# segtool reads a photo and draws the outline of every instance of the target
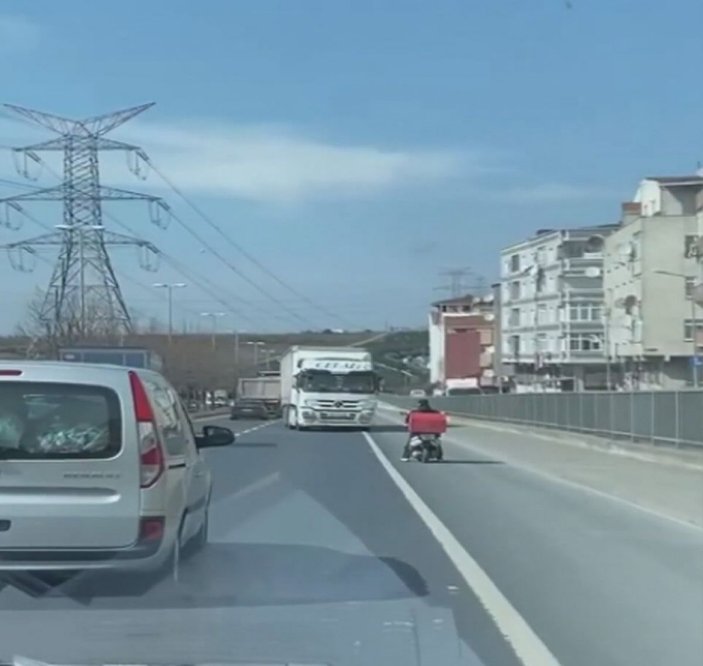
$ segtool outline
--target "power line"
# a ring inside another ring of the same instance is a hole
[[[297,321],[306,325],[311,322],[302,317],[285,303],[278,299],[245,274],[188,225],[182,218],[169,209],[169,215],[184,229],[204,247],[242,279],[285,311]],[[170,183],[162,173],[156,170],[146,154],[139,150],[138,154],[183,200],[196,210],[200,211],[183,193]],[[105,211],[103,214],[131,232],[136,233],[119,220]],[[40,156],[36,156],[40,163],[56,176],[61,177]],[[251,302],[238,296],[238,300],[245,306],[254,309],[258,308]],[[274,314],[274,318],[281,319],[280,315]],[[249,321],[253,321],[250,317],[243,315]],[[231,304],[227,306],[232,311]],[[225,235],[227,239],[232,241]]]
[[[350,324],[344,318],[316,303],[289,284],[283,280],[227,234],[223,230],[219,225],[196,204],[169,178],[157,167],[146,153],[140,153],[140,155],[154,172],[202,219],[221,237],[264,273],[287,290],[320,312],[332,318]]]
[[[174,257],[162,250],[157,248],[159,256],[172,266],[178,273],[198,286],[205,293],[233,314],[237,314],[251,323],[255,323],[254,319],[236,307],[232,306],[231,302],[226,301],[216,295],[218,292],[222,292],[221,286],[204,276],[196,274],[192,269],[186,269],[182,263]],[[121,220],[110,213],[104,212],[105,216],[130,233],[137,234],[132,228]],[[253,304],[238,296],[235,297],[230,295],[230,298],[235,298],[240,301],[243,305],[259,311],[268,316],[268,311]],[[274,318],[286,320],[276,313],[272,313]]]
[[[209,290],[217,291],[221,291],[220,287],[208,279],[203,277],[199,279],[193,277],[185,274],[181,267],[178,271],[193,282],[199,285],[203,292],[210,296],[214,296]],[[108,218],[128,232],[138,236],[137,232],[132,228],[107,211],[103,211],[103,216]],[[231,303],[226,302],[216,297],[212,300],[216,300],[222,305],[224,304],[227,309],[234,314],[238,314],[248,321],[253,323],[254,320],[237,308],[232,307]],[[45,168],[55,176],[61,180],[61,177],[47,162],[37,155],[36,160]],[[268,315],[269,313],[253,304],[238,296],[237,298],[242,304],[255,310],[259,310]],[[202,244],[208,246],[211,251],[222,260],[224,259],[204,241],[198,237],[196,237]],[[33,185],[18,183],[32,190],[40,190],[40,187]],[[183,227],[185,225],[187,230],[192,234],[194,234],[181,219],[177,219]],[[207,282],[211,284],[210,288],[201,286],[203,282]],[[159,254],[164,258],[168,256],[163,251],[159,250]],[[274,313],[274,317],[278,319],[283,319],[280,315]],[[237,275],[242,275],[243,279],[248,279],[238,271]],[[176,216],[170,211],[172,217],[176,220]],[[172,263],[176,262],[175,258],[170,258]],[[29,214],[23,210],[24,214],[31,218]],[[305,322],[303,318],[298,318]]]

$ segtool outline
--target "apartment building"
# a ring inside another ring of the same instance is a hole
[[[500,331],[502,363],[509,368],[517,390],[580,390],[606,387],[606,361],[604,347],[605,330],[603,312],[603,252],[606,239],[619,225],[598,226],[559,230],[549,229],[538,231],[533,237],[504,249],[501,253],[501,298]]]
[[[604,282],[606,302],[608,352],[614,374],[625,388],[682,388],[699,380],[694,374],[703,337],[703,309],[700,305],[701,255],[703,232],[703,177],[696,176],[678,177],[651,177],[641,181],[633,200],[622,205],[622,226],[605,240]]]

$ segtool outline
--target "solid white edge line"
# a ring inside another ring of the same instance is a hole
[[[559,666],[559,662],[549,649],[463,546],[392,464],[369,433],[365,432],[363,434],[372,451],[391,478],[403,494],[408,502],[426,525],[482,605],[524,666]]]

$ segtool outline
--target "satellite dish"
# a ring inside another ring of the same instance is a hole
[[[588,267],[585,269],[585,273],[586,277],[593,278],[599,277],[601,274],[601,269],[598,267],[591,266],[593,267]]]
[[[604,238],[600,235],[594,235],[589,237],[586,243],[585,251],[588,253],[598,253],[602,251],[604,246]]]
[[[632,247],[630,242],[622,244],[619,248],[618,252],[620,257],[623,261],[629,261],[632,256]]]

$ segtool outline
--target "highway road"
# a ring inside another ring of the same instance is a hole
[[[36,598],[8,585],[0,591],[0,663],[14,653],[58,663],[285,663],[353,665],[371,664],[448,666],[453,664],[594,666],[695,665],[703,664],[703,531],[517,465],[448,441],[445,463],[429,465],[397,462],[404,435],[394,423],[381,421],[369,437],[357,432],[290,432],[279,423],[223,422],[242,433],[234,447],[208,452],[216,481],[210,542],[206,550],[184,565],[180,582],[160,579],[146,585],[108,577],[77,579]]]

